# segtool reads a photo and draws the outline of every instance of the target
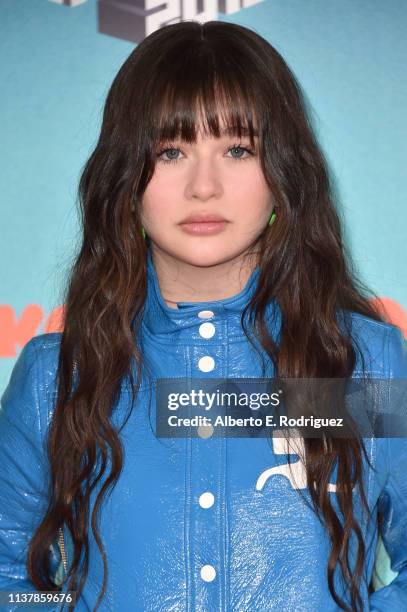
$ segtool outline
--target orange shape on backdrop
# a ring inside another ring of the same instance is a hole
[[[37,334],[44,315],[43,309],[34,303],[25,307],[19,318],[17,318],[13,307],[9,305],[0,305],[0,357],[16,357],[16,346],[23,347],[31,338]]]
[[[8,358],[17,356],[17,348],[22,349],[31,338],[41,333],[40,327],[44,320],[44,310],[38,305],[32,304],[26,306],[19,317],[16,316],[15,309],[10,305],[0,305],[0,358]],[[49,315],[45,323],[43,333],[59,332],[63,330],[64,312],[64,306],[57,306]]]
[[[53,309],[48,317],[44,327],[44,333],[62,332],[64,325],[64,305],[57,307]]]

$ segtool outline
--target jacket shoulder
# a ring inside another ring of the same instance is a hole
[[[389,322],[377,321],[367,316],[354,312],[347,311],[347,328],[351,333],[352,338],[356,351],[356,360],[355,371],[360,371],[362,367],[363,360],[366,368],[373,376],[398,376],[402,377],[407,376],[407,342],[399,327]]]
[[[61,332],[54,332],[50,333],[44,333],[34,336],[27,342],[25,346],[32,344],[38,350],[43,352],[49,351],[57,347],[59,348],[61,342],[62,334]]]
[[[24,347],[23,351],[32,351],[37,355],[38,363],[38,369],[42,375],[42,379],[41,384],[43,384],[46,393],[54,393],[56,390],[56,373],[58,364],[62,334],[61,332],[54,332],[40,334],[31,338]]]
[[[21,440],[21,436],[17,439],[15,431],[19,431],[23,438],[35,447],[43,439],[51,417],[51,397],[50,392],[54,387],[58,358],[59,337],[63,334],[44,334],[31,338],[21,350],[13,367],[10,378],[1,398],[0,421],[1,434],[11,439],[16,436],[16,449]]]

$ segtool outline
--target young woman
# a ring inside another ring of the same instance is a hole
[[[212,424],[202,424],[186,437],[159,437],[153,429],[160,380],[234,378],[296,379],[369,377],[400,378],[407,377],[407,353],[401,332],[374,309],[366,288],[356,279],[344,250],[339,218],[334,206],[326,163],[310,126],[299,84],[281,56],[265,39],[243,26],[213,21],[208,23],[185,22],[164,27],[147,37],[131,54],[118,72],[107,97],[99,141],[83,171],[79,186],[84,238],[66,287],[64,332],[38,335],[28,342],[20,354],[3,397],[0,418],[0,591],[58,590],[77,592],[75,610],[187,612],[250,611],[407,610],[407,452],[404,438],[304,437],[302,453],[273,436],[232,437],[215,434]],[[391,584],[375,592],[371,589],[375,551],[380,532],[397,576]]]

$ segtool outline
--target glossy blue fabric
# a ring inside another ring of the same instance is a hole
[[[339,610],[328,590],[326,568],[330,547],[327,534],[280,465],[283,449],[264,438],[189,437],[185,439],[157,439],[154,434],[154,382],[159,377],[230,378],[261,377],[260,360],[244,336],[240,323],[241,311],[256,288],[259,269],[255,269],[241,293],[220,301],[178,304],[178,310],[167,306],[161,294],[154,266],[149,252],[147,300],[139,339],[153,382],[149,413],[149,378],[145,377],[131,417],[121,433],[125,460],[120,480],[104,504],[99,531],[107,553],[109,575],[106,595],[99,609],[104,611],[167,612],[267,611],[302,612]],[[28,342],[20,354],[2,398],[0,417],[0,590],[34,591],[26,573],[25,558],[28,542],[45,509],[49,475],[45,451],[47,431],[53,411],[56,390],[55,375],[61,334],[41,334]],[[364,439],[369,457],[377,471],[366,470],[365,487],[373,518],[363,529],[367,550],[365,571],[368,583],[372,574],[377,537],[376,519],[378,510],[384,515],[381,532],[394,571],[400,573],[392,583],[369,597],[366,588],[362,588],[365,610],[394,612],[407,610],[407,444],[404,438],[376,439]],[[407,377],[407,345],[398,328],[350,312],[353,331],[360,344],[370,372],[377,377]],[[93,610],[102,584],[103,564],[90,528],[90,565],[87,583],[75,610]],[[125,380],[111,418],[118,427],[127,415],[131,393]],[[279,313],[274,302],[269,309],[271,332],[278,338]],[[215,326],[213,337],[202,337],[200,325],[209,321]],[[209,508],[200,505],[201,494],[212,493],[214,502]],[[201,371],[202,356],[213,358],[213,370]],[[276,466],[261,488],[255,488],[261,474]],[[70,536],[65,528],[68,562],[72,557]],[[53,566],[56,571],[60,558],[57,546],[53,549]],[[201,319],[198,314],[208,310],[214,313],[210,319]],[[212,579],[200,571],[205,566],[212,568]],[[361,374],[359,356],[353,375]],[[337,591],[342,594],[340,576],[336,576]],[[20,609],[15,604],[1,610]],[[307,487],[300,492],[309,499]],[[40,609],[60,609],[54,605]],[[271,365],[267,375],[273,376]]]

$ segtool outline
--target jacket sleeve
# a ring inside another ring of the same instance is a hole
[[[407,610],[407,437],[390,437],[386,439],[388,451],[388,475],[386,483],[378,502],[378,511],[382,517],[381,536],[386,550],[390,558],[391,569],[398,574],[390,584],[374,592],[370,597],[370,611],[375,612],[387,612],[391,610],[397,612]],[[390,378],[407,379],[407,343],[399,329],[394,327],[390,329],[388,346],[389,352]]]
[[[9,382],[1,399],[0,418],[0,591],[25,592],[38,592],[28,577],[26,566],[26,561],[29,541],[43,517],[47,504],[48,472],[41,424],[40,411],[44,410],[45,392],[39,361],[38,343],[34,337],[23,348],[13,368]],[[21,610],[23,606],[16,603],[0,602],[0,611]],[[46,610],[59,610],[58,604],[35,605],[35,609]]]

